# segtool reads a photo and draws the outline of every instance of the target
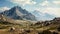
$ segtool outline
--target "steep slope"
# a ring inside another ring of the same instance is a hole
[[[16,6],[14,7],[9,10],[5,11],[0,14],[2,14],[8,17],[14,19],[16,19],[19,20],[17,19],[22,20],[31,20],[35,21],[36,20],[34,15],[33,15],[26,10],[21,8],[22,7]]]

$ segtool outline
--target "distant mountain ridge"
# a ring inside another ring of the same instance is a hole
[[[35,10],[31,12],[34,16],[35,14],[35,16],[38,21],[42,20],[46,21],[44,20],[51,20],[56,17],[52,15],[47,13],[43,13],[37,10]]]
[[[36,19],[34,15],[30,13],[26,10],[21,8],[22,7],[16,6],[14,7],[9,10],[7,10],[1,13],[0,14],[4,14],[3,15],[13,19],[22,20],[31,20],[35,21]]]

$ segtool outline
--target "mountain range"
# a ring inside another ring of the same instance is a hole
[[[36,17],[37,21],[43,20],[43,21],[47,20],[51,20],[55,18],[56,17],[47,13],[43,13],[37,10],[31,11],[31,13]]]
[[[0,13],[1,14],[2,14],[7,17],[17,20],[31,20],[35,21],[36,19],[34,15],[30,13],[26,10],[21,8],[22,7],[16,6],[10,9],[11,10],[7,10],[5,11]]]

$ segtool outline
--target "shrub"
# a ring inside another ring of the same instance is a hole
[[[38,34],[42,34],[42,32],[38,32]]]
[[[56,32],[52,32],[52,34],[59,34]]]
[[[58,27],[57,30],[60,31],[60,27]]]
[[[25,30],[25,32],[30,33],[32,31],[28,30]]]
[[[53,33],[48,30],[46,30],[41,33],[43,34],[51,34]]]

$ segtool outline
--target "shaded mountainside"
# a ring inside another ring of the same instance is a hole
[[[2,14],[7,17],[14,19],[21,20],[31,20],[35,21],[36,20],[34,15],[30,13],[26,10],[21,8],[22,7],[16,6],[14,7],[9,10],[7,10],[1,13]]]

